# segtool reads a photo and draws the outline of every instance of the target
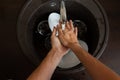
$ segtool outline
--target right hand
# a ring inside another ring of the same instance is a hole
[[[75,43],[80,44],[78,43],[77,34],[78,36],[77,31],[78,33],[77,27],[74,28],[72,20],[70,20],[70,21],[66,23],[65,28],[66,29],[62,30],[62,25],[60,22],[58,26],[57,24],[58,35],[59,34],[58,36],[62,44],[66,47],[70,48],[71,43],[72,44],[77,44]]]
[[[58,55],[59,53],[63,56],[67,53],[69,49],[61,44],[60,40],[59,39],[56,35],[57,30],[56,29],[55,27],[54,27],[51,37],[52,50],[57,51]]]

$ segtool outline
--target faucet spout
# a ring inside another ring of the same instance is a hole
[[[65,2],[63,0],[61,1],[60,12],[60,20],[64,25],[67,20],[66,10],[65,3]]]

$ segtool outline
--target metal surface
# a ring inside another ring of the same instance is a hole
[[[65,5],[65,2],[63,0],[61,1],[60,12],[60,20],[64,25],[67,20],[67,17]]]

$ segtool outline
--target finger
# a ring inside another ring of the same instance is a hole
[[[67,21],[65,25],[65,29],[69,29],[70,30],[69,22]]]
[[[57,25],[58,34],[60,35],[64,35],[63,34],[62,28],[60,23],[59,25]]]
[[[72,20],[70,20],[69,23],[71,29],[74,30],[74,28]]]
[[[62,21],[59,20],[59,24],[62,24]]]
[[[66,29],[62,31],[64,35],[65,34],[67,33],[67,29]]]
[[[78,34],[78,29],[79,28],[75,27],[74,32],[77,37]]]
[[[56,30],[57,32],[56,27],[53,28],[52,36],[55,36],[56,34]]]
[[[58,25],[62,30],[62,22],[60,21]]]

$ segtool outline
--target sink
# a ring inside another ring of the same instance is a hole
[[[24,6],[19,16],[17,26],[17,34],[19,43],[24,55],[30,60],[32,65],[37,66],[38,66],[47,54],[51,48],[50,40],[51,32],[48,26],[48,17],[50,13],[55,12],[60,13],[60,2],[61,0],[38,0],[29,0]],[[90,54],[98,59],[99,59],[105,49],[106,46],[108,41],[109,31],[109,27],[107,18],[106,14],[104,10],[100,4],[97,0],[64,0],[66,4],[67,15],[68,19],[72,19],[76,24],[78,28],[78,39],[80,39],[86,42],[88,46]],[[67,74],[68,73],[72,73],[76,72],[81,71],[85,68],[83,66],[80,62],[80,64],[74,67],[66,69],[64,69],[57,67],[56,72],[57,73],[63,73]],[[40,26],[40,30],[42,30],[42,34],[41,35],[38,31],[38,26]]]

